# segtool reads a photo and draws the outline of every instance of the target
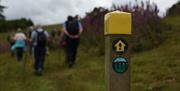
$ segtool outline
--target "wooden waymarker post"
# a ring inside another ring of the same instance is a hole
[[[130,91],[130,65],[129,44],[129,37],[130,37],[132,32],[131,29],[132,20],[131,19],[131,14],[129,13],[117,11],[113,11],[115,12],[111,12],[105,15],[105,32],[104,30],[105,37],[105,61],[106,87],[106,91]]]

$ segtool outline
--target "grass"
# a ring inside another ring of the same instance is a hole
[[[50,54],[47,58],[45,65],[45,71],[43,76],[39,77],[34,75],[33,72],[32,67],[28,65],[29,61],[32,58],[28,57],[26,58],[27,64],[26,62],[25,70],[23,70],[23,62],[19,62],[9,56],[9,53],[0,54],[0,91],[105,91],[104,65],[104,56],[97,56],[98,52],[95,48],[90,48],[89,51],[84,50],[83,46],[80,46],[78,53],[77,63],[73,69],[69,69],[64,63],[64,55],[62,50],[58,49],[50,52]],[[152,50],[134,54],[131,61],[131,91],[179,91],[180,89],[180,48],[180,39],[179,35],[180,35],[179,29],[180,23],[178,22],[180,18],[178,17],[169,17],[164,20],[173,26],[171,31],[166,31],[165,33],[167,40],[161,45]],[[3,38],[4,34],[0,34],[1,38]]]
[[[180,45],[179,47],[180,42],[180,38],[176,40],[178,42],[165,41],[170,43],[164,44],[164,45],[150,51],[137,54],[134,55],[132,62],[132,91],[139,91],[139,90],[141,87],[141,91],[179,91],[180,87],[179,88],[180,84],[180,55],[179,57],[180,51]]]
[[[180,33],[178,27],[176,26],[180,26],[180,25],[179,21],[178,23],[179,17],[169,17],[165,19],[166,22],[172,25],[172,30],[170,31],[165,32],[167,39],[162,45],[152,50],[140,53],[133,55],[132,64],[132,71],[131,75],[132,79],[132,91],[175,91],[179,91],[180,87],[180,55],[179,57],[180,51],[180,36],[179,38]]]
[[[57,31],[61,31],[61,24],[57,24],[53,25],[47,25],[43,27],[48,31],[50,31],[55,28],[56,28]]]
[[[77,59],[77,63],[73,69],[69,69],[64,63],[64,60],[62,50],[57,50],[59,51],[53,51],[49,57],[48,57],[45,65],[46,69],[43,76],[41,77],[34,76],[31,66],[29,66],[27,62],[26,67],[24,72],[23,69],[23,62],[16,61],[15,58],[11,58],[8,53],[0,55],[0,60],[1,58],[0,65],[0,80],[0,91],[103,91],[105,90],[104,75],[104,66],[103,68],[104,61],[104,57],[95,57],[92,53],[93,58],[87,59],[89,58],[89,54],[81,53],[79,53],[79,57]],[[29,60],[29,58],[26,58],[26,61],[30,61]]]

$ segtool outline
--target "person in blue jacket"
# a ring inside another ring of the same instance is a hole
[[[13,46],[11,48],[12,51],[16,51],[17,60],[20,61],[23,59],[23,54],[25,49],[26,43],[26,39],[27,39],[25,35],[20,28],[19,30],[18,28],[18,31],[15,35],[13,39],[15,42]]]

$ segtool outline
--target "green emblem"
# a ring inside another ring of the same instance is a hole
[[[120,74],[122,74],[127,71],[128,67],[128,61],[124,58],[122,57],[118,57],[114,59],[112,64],[113,66],[114,71]]]

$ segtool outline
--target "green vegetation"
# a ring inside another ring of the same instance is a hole
[[[23,62],[14,61],[16,60],[10,57],[8,53],[2,54],[0,56],[0,91],[105,91],[104,70],[104,56],[97,56],[97,50],[93,48],[85,51],[82,45],[79,50],[77,62],[76,66],[72,69],[69,69],[64,65],[63,50],[60,49],[55,51],[51,51],[48,57],[45,65],[46,69],[42,77],[38,77],[34,75],[30,65],[29,67],[27,62],[25,71],[23,71]],[[131,66],[131,73],[132,91],[179,91],[180,87],[180,56],[179,57],[180,51],[180,39],[179,35],[180,35],[179,29],[177,30],[174,26],[180,25],[178,21],[179,17],[177,15],[176,19],[173,17],[169,17],[164,20],[173,26],[171,31],[167,31],[164,33],[167,38],[163,44],[152,50],[134,54],[132,58]],[[27,60],[31,59],[28,56]]]
[[[5,18],[3,14],[2,14],[4,10],[5,6],[4,6],[0,4],[0,19],[4,19]],[[0,0],[0,2],[1,2],[1,1]]]
[[[13,31],[19,28],[25,29],[28,28],[28,27],[33,25],[33,21],[32,23],[31,19],[22,18],[20,19],[10,20],[6,20],[6,17],[2,14],[4,13],[4,9],[8,7],[1,5],[1,0],[0,1],[0,33],[5,32]]]
[[[149,50],[155,47],[154,45],[158,46],[159,45],[165,40],[165,37],[163,36],[163,32],[170,30],[168,24],[165,23],[167,22],[162,22],[163,18],[162,19],[159,15],[158,17],[159,9],[156,4],[152,4],[149,2],[141,1],[143,2],[135,1],[135,4],[133,1],[133,4],[118,5],[116,4],[112,5],[111,9],[107,9],[102,7],[95,8],[91,11],[85,14],[87,15],[82,19],[82,23],[84,27],[85,30],[82,37],[83,43],[86,46],[94,46],[99,48],[100,54],[104,55],[103,54],[104,52],[105,51],[100,49],[104,49],[104,45],[100,45],[103,44],[104,44],[104,36],[103,32],[104,28],[104,16],[106,13],[118,10],[121,11],[128,12],[132,13],[132,26],[133,33],[131,41],[130,41],[132,46],[131,51],[134,52],[141,52],[147,50]]]
[[[176,15],[177,16],[169,16],[164,19],[165,22],[171,25],[171,30],[169,31],[164,32],[164,34],[166,37],[167,38],[165,42],[158,47],[152,50],[145,52],[140,53],[133,55],[132,66],[132,91],[175,91],[179,91],[180,87],[179,88],[180,84],[180,55],[179,57],[180,51],[180,36],[179,38],[180,33],[179,31],[180,27],[177,26],[180,26],[180,16]]]
[[[32,66],[30,63],[31,57],[26,50],[25,57],[25,61],[21,62],[14,60],[16,59],[9,56],[11,55],[7,52],[0,54],[0,91],[105,91],[105,87],[104,64],[104,56],[99,54],[100,50],[96,47],[88,46],[88,47],[81,43],[78,53],[77,63],[73,69],[69,69],[64,63],[64,55],[62,49],[50,50],[50,54],[47,58],[45,65],[45,70],[43,76],[38,77],[33,74]],[[155,48],[148,51],[144,51],[139,53],[133,53],[131,61],[131,87],[132,85],[131,91],[179,91],[180,87],[180,45],[180,31],[179,33],[180,27],[180,15],[172,15],[174,16],[169,16],[161,21],[171,26],[168,31],[163,31],[162,34],[166,39],[162,44],[157,46],[153,45]],[[0,42],[5,42],[6,40],[7,33],[0,33]],[[60,29],[60,25],[52,25],[45,27],[48,31],[54,26]],[[24,62],[26,62],[24,67]]]
[[[23,69],[23,62],[19,62],[14,59],[9,57],[9,54],[6,54],[0,55],[0,60],[1,58],[0,65],[0,80],[1,78],[0,85],[0,90],[3,91],[103,91],[105,90],[104,73],[104,58],[103,56],[99,57],[96,57],[95,54],[88,53],[83,51],[80,51],[78,57],[76,66],[72,69],[67,68],[67,66],[65,66],[63,57],[62,50],[58,50],[58,51],[49,52],[51,53],[49,57],[47,57],[47,60],[45,65],[46,69],[43,76],[42,77],[38,77],[34,75],[32,71],[31,66],[28,65],[29,58],[26,58],[27,63],[25,68],[25,72]]]
[[[19,28],[25,29],[28,28],[28,27],[33,25],[33,23],[30,19],[22,18],[21,19],[11,20],[0,20],[0,28],[1,28],[0,32],[5,32],[17,30]]]
[[[61,25],[60,24],[57,24],[53,25],[47,25],[43,27],[48,31],[50,31],[55,28],[56,30],[60,31],[61,29]]]
[[[179,13],[180,7],[180,1],[178,1],[176,5],[175,3],[171,8],[169,8],[167,12],[167,16],[171,16],[180,15],[180,11]]]

